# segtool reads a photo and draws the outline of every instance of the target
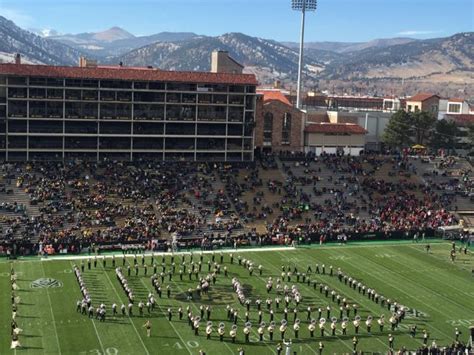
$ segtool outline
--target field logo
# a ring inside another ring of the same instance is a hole
[[[51,278],[41,278],[36,280],[31,283],[30,287],[34,289],[41,288],[58,288],[63,286],[63,283],[58,280]]]

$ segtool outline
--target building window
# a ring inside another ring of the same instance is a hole
[[[461,104],[459,103],[450,103],[448,106],[448,113],[461,113]]]
[[[269,112],[266,112],[264,118],[263,137],[263,142],[266,143],[270,143],[270,145],[272,141],[273,127],[273,114]]]
[[[420,106],[416,105],[414,107],[414,112],[418,112],[419,111],[419,107]]]
[[[412,110],[412,105],[408,105],[408,112],[411,112]]]
[[[291,114],[287,113],[286,112],[283,119],[282,130],[282,144],[290,144],[291,128],[291,121],[292,119]]]

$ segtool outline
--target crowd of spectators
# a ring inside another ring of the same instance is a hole
[[[286,155],[263,155],[253,163],[225,163],[103,162],[99,163],[85,162],[54,163],[36,162],[0,165],[4,187],[15,185],[16,189],[7,202],[0,203],[0,216],[3,228],[0,244],[5,249],[15,240],[21,253],[49,251],[55,253],[63,251],[78,252],[90,246],[140,244],[149,249],[166,249],[170,247],[173,235],[179,246],[210,248],[227,245],[290,243],[296,239],[303,242],[347,241],[358,235],[379,234],[387,238],[395,233],[404,236],[431,232],[439,227],[458,223],[451,210],[455,210],[457,198],[473,187],[469,171],[462,171],[462,177],[446,182],[437,180],[437,170],[422,176],[412,158],[392,155],[372,155],[357,157],[330,155],[316,156],[300,154]],[[29,214],[29,206],[13,200],[12,195],[21,194],[27,195],[31,206],[37,206],[39,212],[35,215]],[[438,169],[452,167],[454,161],[450,159],[437,164]]]

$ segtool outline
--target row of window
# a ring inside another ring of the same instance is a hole
[[[75,118],[96,119],[99,117],[102,119],[123,119],[128,120],[132,119],[132,104],[108,103],[103,103],[99,105],[91,103],[79,102],[67,102],[65,103],[53,101],[30,101],[28,106],[21,101],[10,101],[8,108],[8,117],[19,118],[24,118],[28,117],[28,107],[29,109],[29,118]],[[140,120],[163,120],[166,114],[167,120],[176,120],[193,121],[197,120],[218,121],[226,121],[227,119],[232,122],[242,122],[244,117],[244,109],[239,107],[213,106],[193,106],[189,105],[175,106],[156,105],[146,104],[136,104],[133,106],[134,118]],[[253,112],[246,112],[245,115],[246,120],[253,120]],[[0,117],[4,117],[1,111]],[[2,106],[4,111],[6,106]]]
[[[68,151],[64,152],[64,157],[61,152],[30,152],[28,153],[20,151],[10,151],[8,154],[8,160],[13,161],[63,161],[77,160],[92,161],[131,161],[168,161],[172,162],[181,161],[229,161],[236,162],[252,160],[252,152],[229,152],[225,153],[213,152],[148,152],[133,152],[129,153],[111,152],[74,152]],[[6,152],[0,152],[0,159],[6,159]]]
[[[70,87],[98,88],[125,89],[152,90],[186,91],[209,92],[253,93],[256,93],[256,87],[252,85],[248,86],[242,85],[208,84],[181,83],[147,82],[136,81],[108,80],[74,79],[45,78],[39,77],[29,77],[31,78],[14,76],[8,78],[8,85],[24,86],[27,85],[31,86]],[[0,77],[0,85],[6,85],[5,77]]]
[[[10,121],[8,124],[8,133],[15,133],[72,134],[89,134],[93,135],[102,134],[129,135],[133,133],[135,135],[182,135],[215,136],[252,136],[253,130],[246,125],[207,124],[169,123],[165,124],[161,123],[136,123],[132,127],[130,123],[123,123],[104,122],[99,125],[93,122],[87,122],[83,123],[74,121],[62,123],[63,122],[29,122],[29,124],[25,121]],[[6,133],[6,125],[0,125],[0,133]]]
[[[197,94],[175,93],[140,92],[120,91],[101,91],[99,100],[99,92],[95,90],[68,90],[56,89],[30,88],[28,93],[27,88],[17,88],[16,87],[8,89],[8,99],[23,99],[27,98],[34,99],[68,100],[75,101],[110,101],[131,102],[133,97],[133,102],[168,103],[200,104],[231,105],[239,105],[241,106],[245,104],[247,109],[253,109],[254,105],[254,96],[231,95],[221,94]]]
[[[63,137],[58,137],[30,136],[29,138],[25,136],[9,136],[7,143],[8,149],[51,149],[66,150],[71,149],[94,150],[100,149],[104,150],[111,149],[128,150],[132,149],[153,150],[217,150],[221,151],[228,150],[250,150],[253,148],[252,139],[230,138],[207,138],[203,139],[195,138],[175,138],[171,139],[155,138],[139,138],[127,139],[123,138],[119,139],[112,137],[101,137],[98,139],[94,137]]]

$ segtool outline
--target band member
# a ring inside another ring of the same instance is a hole
[[[250,325],[248,322],[244,327],[243,331],[245,336],[245,342],[248,343],[250,342],[249,338],[250,330]]]
[[[273,336],[275,325],[273,321],[272,321],[268,327],[267,330],[269,334],[270,341],[273,341]]]
[[[265,328],[265,323],[261,322],[259,327],[257,331],[259,335],[259,341],[261,342],[263,341],[263,337]]]
[[[366,323],[367,333],[370,334],[371,334],[371,328],[372,320],[372,316],[369,315],[365,323]]]
[[[151,336],[151,325],[152,327],[150,320],[147,320],[143,326],[145,329],[146,327],[147,337],[149,337]]]
[[[294,324],[293,326],[295,338],[298,339],[298,336],[300,327],[300,323],[299,319],[296,319]]]
[[[314,332],[316,328],[315,324],[316,322],[315,320],[311,320],[310,324],[308,325],[308,329],[310,333],[311,338],[315,337],[314,336]]]
[[[390,351],[391,350],[393,350],[394,342],[394,337],[391,335],[393,334],[389,334],[388,340],[389,344]]]
[[[213,333],[212,322],[208,322],[206,329],[206,338],[209,340],[211,337],[212,331]]]
[[[341,324],[342,334],[342,335],[346,335],[347,334],[347,330],[348,320],[346,319],[344,319]]]
[[[377,320],[377,322],[379,326],[380,332],[383,332],[384,324],[385,322],[384,315],[380,315],[382,316]]]
[[[355,334],[358,334],[359,330],[360,322],[360,320],[357,316],[353,322],[354,327],[355,331]]]

